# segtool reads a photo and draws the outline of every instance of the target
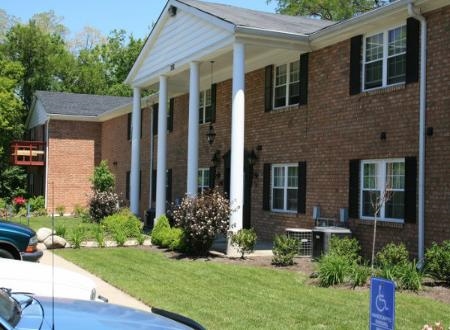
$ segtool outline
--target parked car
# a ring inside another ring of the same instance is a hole
[[[14,223],[7,221],[0,220],[0,258],[5,258],[32,261],[36,261],[43,256],[43,252],[37,249],[38,240],[35,231],[24,225]]]
[[[125,330],[131,329],[135,330],[144,329],[204,329],[201,325],[190,319],[177,314],[155,309],[151,313],[116,305],[91,301],[60,298],[42,297],[24,294],[15,294],[0,288],[0,328],[8,330],[59,329],[69,330],[73,329],[96,330],[108,329],[112,330],[116,329]]]
[[[43,296],[51,296],[87,300],[93,300],[98,299],[105,301],[106,299],[102,297],[97,297],[96,286],[95,282],[89,278],[75,272],[58,267],[54,267],[45,264],[7,259],[0,259],[0,287],[11,289],[12,292],[17,292],[28,293]]]

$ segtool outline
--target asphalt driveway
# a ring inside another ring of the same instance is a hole
[[[97,290],[97,294],[108,298],[110,304],[111,303],[126,306],[146,311],[151,311],[150,307],[141,302],[115,287],[102,280],[102,279],[90,273],[76,265],[51,252],[51,250],[44,250],[44,255],[39,261],[44,264],[52,265],[52,255],[54,259],[54,265],[58,267],[67,269],[78,273],[86,276],[90,278],[95,282]]]

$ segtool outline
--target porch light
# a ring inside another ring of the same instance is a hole
[[[209,144],[212,145],[215,139],[216,135],[214,128],[212,124],[209,125],[208,133],[206,134],[207,138]]]
[[[250,166],[253,166],[256,162],[258,158],[255,152],[255,150],[252,150],[249,155],[248,158],[248,162]]]

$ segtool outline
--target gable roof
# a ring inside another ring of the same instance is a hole
[[[42,104],[43,108],[47,114],[52,115],[80,116],[85,117],[96,117],[112,109],[118,108],[129,104],[133,101],[131,97],[106,96],[102,95],[80,94],[60,92],[37,91],[35,94],[38,101]]]
[[[276,32],[291,33],[303,35],[308,35],[330,25],[335,22],[299,16],[291,16],[247,9],[224,4],[213,3],[194,0],[177,0],[179,2],[199,10],[234,25],[238,29],[242,27]]]

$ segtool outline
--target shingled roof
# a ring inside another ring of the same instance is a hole
[[[93,117],[98,116],[110,110],[124,106],[132,102],[132,97],[105,96],[103,95],[79,94],[62,92],[37,91],[35,94],[37,98],[42,104],[45,111],[49,114],[57,115],[80,116],[91,116]]]
[[[335,23],[336,22],[298,16],[291,16],[265,12],[247,9],[224,4],[205,2],[194,0],[177,0],[180,2],[214,16],[239,27],[244,27],[276,32],[293,33],[302,35],[306,35],[310,34]]]

